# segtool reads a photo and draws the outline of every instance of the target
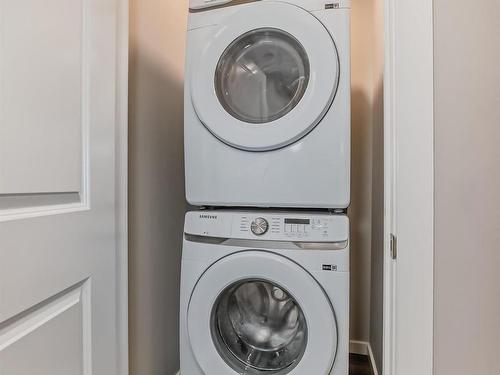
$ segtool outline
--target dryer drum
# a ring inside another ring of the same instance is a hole
[[[224,52],[217,66],[215,80],[216,91],[220,102],[228,113],[234,117],[244,122],[256,124],[268,123],[282,117],[288,113],[300,102],[307,88],[310,74],[309,60],[306,52],[298,40],[288,33],[278,29],[270,28],[261,28],[246,33],[235,40]]]
[[[220,294],[214,306],[212,314],[212,337],[219,353],[224,360],[239,373],[246,374],[287,374],[296,366],[304,354],[307,344],[308,333],[306,321],[303,311],[289,292],[280,286],[265,280],[244,280],[230,286]]]

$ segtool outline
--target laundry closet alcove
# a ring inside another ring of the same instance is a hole
[[[132,0],[130,10],[131,47],[130,62],[130,268],[130,374],[160,373],[175,374],[179,367],[179,297],[180,261],[184,214],[189,208],[184,202],[183,97],[186,23],[189,5],[187,1],[162,2],[149,0]],[[351,28],[351,202],[348,210],[351,230],[350,243],[351,280],[350,301],[350,352],[372,356],[380,372],[382,366],[383,256],[383,180],[383,0],[352,1]]]

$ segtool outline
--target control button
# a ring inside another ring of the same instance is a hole
[[[256,218],[251,224],[251,230],[255,235],[259,236],[263,235],[268,231],[269,225],[267,220],[263,218]]]
[[[312,228],[314,230],[321,230],[325,228],[327,228],[327,224],[325,223],[320,222],[320,221],[315,222],[317,223],[313,223]]]
[[[272,218],[271,221],[270,225],[270,229],[271,233],[278,234],[282,233],[281,232],[281,222],[280,218]]]

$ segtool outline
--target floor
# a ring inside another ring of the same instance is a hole
[[[350,354],[350,375],[373,375],[368,356],[361,355],[355,354]]]

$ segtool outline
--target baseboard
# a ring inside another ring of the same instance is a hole
[[[350,353],[354,354],[365,355],[369,357],[371,365],[374,375],[379,375],[379,374],[374,357],[372,349],[370,343],[361,341],[357,341],[353,340],[351,341],[350,342]]]
[[[375,361],[373,353],[371,346],[368,342],[358,341],[350,341],[350,353],[369,356],[374,375],[379,375]],[[174,375],[180,375],[180,371],[179,371]]]

